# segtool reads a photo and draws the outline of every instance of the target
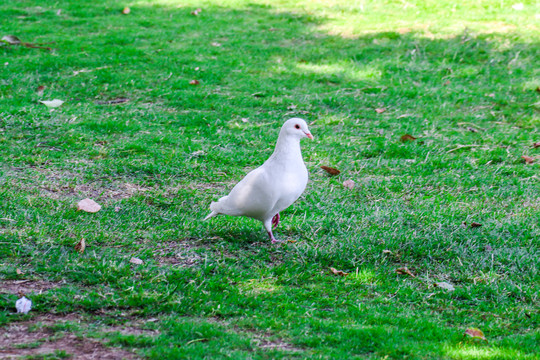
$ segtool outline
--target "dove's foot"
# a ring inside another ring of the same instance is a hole
[[[276,228],[278,225],[280,221],[280,216],[278,212],[272,219],[272,224],[273,228]]]
[[[272,232],[269,231],[268,234],[269,237],[272,243],[273,244],[280,243],[283,241],[278,240],[273,236]]]

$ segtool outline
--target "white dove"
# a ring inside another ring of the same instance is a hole
[[[305,137],[313,139],[305,120],[298,118],[291,118],[285,122],[282,127],[273,153],[263,165],[248,173],[231,191],[228,195],[221,198],[216,202],[212,202],[210,206],[211,213],[204,220],[222,214],[237,216],[244,216],[259,220],[262,222],[272,243],[278,242],[272,232],[272,225],[277,228],[280,218],[279,213],[289,207],[304,192],[308,179],[308,173],[301,154],[300,140]]]

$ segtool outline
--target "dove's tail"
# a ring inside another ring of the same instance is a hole
[[[215,212],[217,211],[212,211],[211,213],[206,216],[203,220],[204,221],[205,221],[213,217],[218,215],[220,213]]]

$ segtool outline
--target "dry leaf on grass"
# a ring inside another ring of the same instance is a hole
[[[40,102],[45,105],[49,108],[56,108],[60,106],[64,103],[64,101],[57,99],[53,99],[55,100],[47,101],[46,100],[40,101]]]
[[[463,221],[461,225],[462,228],[466,228],[467,226],[467,222],[465,221]]]
[[[487,340],[484,334],[480,329],[476,328],[468,328],[464,333],[464,335],[466,335],[474,339],[478,339],[485,340],[487,343]]]
[[[16,274],[18,275],[22,275],[23,273],[18,267],[16,270]]]
[[[85,240],[83,237],[79,242],[79,243],[75,245],[75,250],[80,253],[83,253],[85,249],[86,245],[85,244]]]
[[[379,108],[375,109],[376,112],[380,114],[380,113],[384,113],[386,110],[386,108]]]
[[[17,45],[21,44],[21,40],[17,37],[13,35],[7,35],[2,37],[1,41],[6,43],[10,45]]]
[[[521,157],[525,162],[526,164],[530,164],[534,163],[535,159],[531,157],[524,155]]]
[[[405,134],[401,136],[400,139],[401,142],[406,142],[416,140],[417,138],[409,134]]]
[[[188,83],[191,85],[198,85],[201,83],[197,80],[192,80]]]
[[[481,224],[476,222],[472,222],[471,224],[471,228],[475,228],[480,227],[483,225]]]
[[[354,181],[349,179],[350,180],[347,180],[343,182],[343,186],[349,189],[353,189],[355,187],[355,183]]]
[[[452,284],[445,282],[437,282],[433,284],[435,285],[434,286],[450,291],[454,291],[455,289],[455,288]]]
[[[340,270],[334,269],[336,268],[331,267],[330,269],[333,274],[341,276],[346,276],[349,274]]]
[[[44,92],[45,86],[41,85],[42,86],[38,86],[36,89],[36,92],[38,96],[42,96]]]
[[[198,16],[202,11],[202,9],[201,8],[197,8],[197,9],[191,12],[191,15]]]
[[[325,170],[328,174],[333,175],[339,175],[340,173],[341,172],[337,169],[323,165],[324,166],[320,166],[321,168],[321,169]]]
[[[131,11],[129,7],[125,7],[122,11],[122,15],[123,14],[125,15],[130,14]]]
[[[412,277],[417,277],[406,267],[403,267],[396,269],[396,273],[404,275],[408,275]]]
[[[540,142],[536,142],[532,144],[533,148],[537,148],[540,147]]]
[[[78,202],[77,206],[77,210],[80,210],[91,213],[95,213],[99,211],[102,207],[93,200],[88,198],[87,198]]]
[[[143,264],[143,260],[142,260],[138,258],[132,257],[129,261],[129,262],[134,264],[139,265]]]

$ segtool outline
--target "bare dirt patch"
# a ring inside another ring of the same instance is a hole
[[[0,293],[14,294],[18,295],[19,293],[26,294],[39,294],[54,288],[60,287],[63,284],[58,282],[53,282],[42,280],[0,280]]]
[[[76,314],[59,315],[55,314],[38,315],[27,321],[17,322],[7,325],[0,334],[0,359],[15,359],[31,355],[42,355],[60,352],[71,355],[73,359],[103,359],[108,360],[115,359],[137,359],[136,355],[120,348],[104,346],[99,340],[78,335],[71,332],[55,331],[52,326],[69,322],[85,325],[83,317]],[[120,326],[105,326],[100,330],[104,333],[117,332],[127,335],[137,335],[154,336],[160,333],[156,330],[149,330],[138,328],[146,322],[139,319],[135,322]]]
[[[201,256],[194,251],[200,248],[200,247],[194,243],[188,240],[180,242],[166,242],[157,244],[154,251],[154,255],[160,264],[172,265],[182,267],[191,267],[197,265],[201,260]]]
[[[56,315],[48,314],[37,316],[29,321],[19,322],[10,324],[0,335],[0,358],[5,359],[15,359],[31,355],[38,355],[53,354],[56,352],[62,352],[66,354],[70,354],[72,358],[85,360],[90,359],[103,359],[108,360],[115,359],[136,359],[135,355],[125,350],[119,348],[107,347],[98,341],[93,339],[81,337],[69,332],[54,332],[49,326],[70,321],[80,321],[80,317],[74,314],[62,315]]]

